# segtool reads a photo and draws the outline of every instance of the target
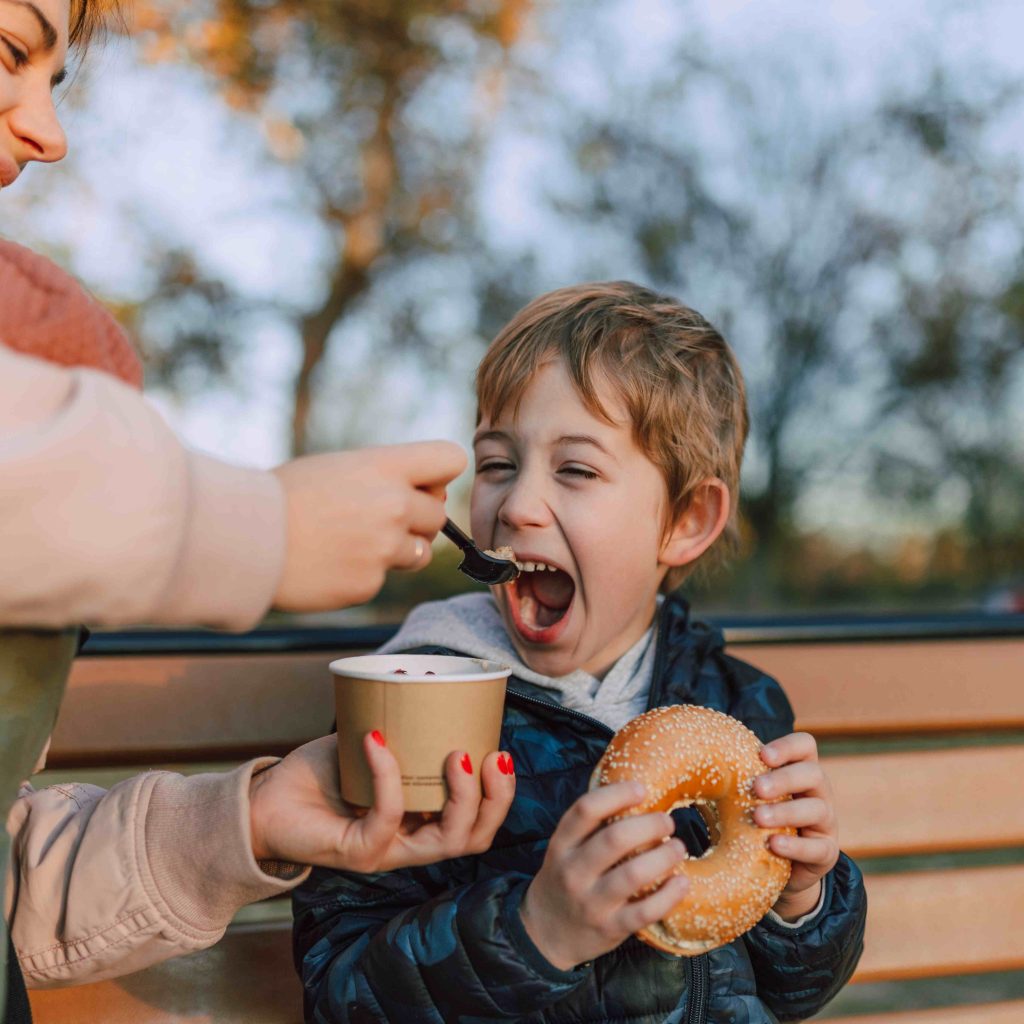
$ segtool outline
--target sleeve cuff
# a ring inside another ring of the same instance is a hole
[[[573,986],[579,983],[591,967],[590,963],[581,964],[568,971],[564,971],[551,964],[536,946],[528,934],[522,922],[520,911],[521,903],[529,882],[524,881],[514,886],[506,895],[502,909],[502,919],[509,937],[526,966],[548,983]]]
[[[767,916],[776,924],[783,928],[790,929],[798,929],[810,922],[820,914],[825,904],[826,885],[824,877],[821,881],[819,899],[815,907],[794,921],[787,921],[773,910],[769,910]]]
[[[222,931],[242,906],[289,891],[307,877],[310,869],[276,862],[256,862],[252,852],[248,793],[252,773],[273,764],[275,759],[257,759],[230,772],[183,777],[169,773],[154,773],[148,806],[140,824],[145,881],[154,900],[181,929],[204,933]]]
[[[286,517],[284,496],[278,480],[269,472],[234,466],[190,450],[187,454],[189,508],[177,565],[158,613],[161,621],[197,621],[242,630],[254,627],[269,608],[283,571],[286,539]]]
[[[794,935],[815,925],[831,903],[834,883],[832,870],[821,879],[821,891],[817,905],[813,909],[796,920],[791,922],[785,920],[773,910],[769,910],[762,922],[777,933],[788,935]]]

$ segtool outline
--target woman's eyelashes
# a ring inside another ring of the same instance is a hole
[[[14,45],[5,37],[0,37],[13,62],[15,69],[20,69],[29,63],[29,59],[28,54]]]

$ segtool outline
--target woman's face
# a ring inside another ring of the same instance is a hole
[[[12,184],[26,164],[32,161],[54,162],[61,159],[67,152],[66,138],[59,122],[53,100],[53,91],[65,76],[64,65],[68,48],[69,0],[0,0],[0,189]]]

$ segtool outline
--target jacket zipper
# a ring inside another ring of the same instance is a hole
[[[690,969],[691,988],[687,1016],[687,1024],[705,1024],[707,1011],[709,980],[709,973],[708,958],[706,954],[700,954],[690,959]]]
[[[707,954],[701,954],[690,959],[690,996],[687,1015],[687,1024],[705,1024],[706,1019],[709,983],[709,972]],[[599,731],[610,736],[614,734],[613,730],[601,722],[573,709],[566,708],[525,694],[511,687],[507,695],[525,703],[540,706],[547,710],[585,722]]]
[[[528,704],[532,704],[553,712],[579,720],[584,722],[610,737],[615,734],[613,730],[603,723],[578,711],[537,698],[510,687],[507,692],[509,696]]]

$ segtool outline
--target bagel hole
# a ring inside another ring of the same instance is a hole
[[[717,813],[713,804],[696,802],[675,804],[669,811],[675,825],[674,836],[682,841],[690,857],[699,858],[703,856],[718,842],[720,835]]]

